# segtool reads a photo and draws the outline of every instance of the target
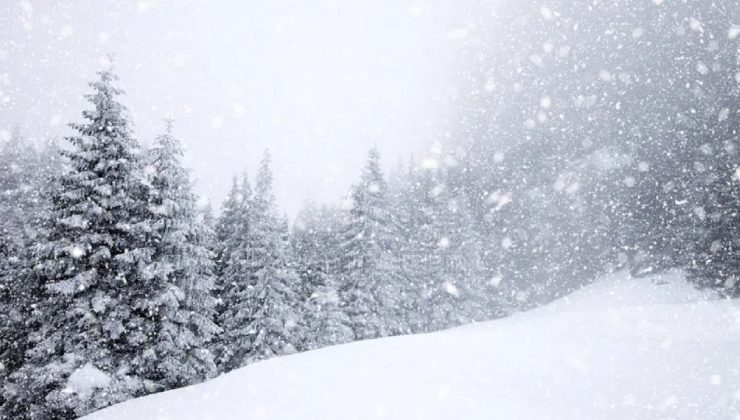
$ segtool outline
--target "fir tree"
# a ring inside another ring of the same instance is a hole
[[[438,330],[453,325],[453,316],[457,297],[450,293],[445,282],[446,269],[442,255],[449,249],[449,239],[443,229],[444,218],[448,216],[447,207],[443,203],[444,185],[432,170],[425,169],[418,171],[409,171],[410,182],[399,208],[404,209],[405,219],[404,225],[408,230],[403,246],[403,270],[409,289],[406,293],[410,307],[407,314],[407,321],[410,331],[423,332]]]
[[[33,281],[29,281],[32,265],[32,249],[44,236],[44,227],[41,222],[49,208],[48,196],[49,184],[47,180],[58,168],[51,152],[54,146],[50,144],[40,150],[35,150],[16,128],[9,141],[0,150],[0,383],[6,383],[9,375],[21,367],[28,344],[29,333],[37,328],[32,317],[32,306],[35,293]],[[0,388],[0,418],[16,417],[17,413],[10,412],[4,413],[6,405]]]
[[[241,234],[246,225],[245,221],[241,219],[244,215],[244,209],[250,197],[249,196],[249,185],[245,173],[242,185],[243,189],[240,189],[236,176],[232,179],[232,188],[222,206],[221,212],[215,226],[215,239],[216,243],[215,248],[215,269],[217,277],[222,277],[230,259],[232,250],[236,249]]]
[[[245,172],[240,186],[234,178],[231,191],[223,206],[217,225],[216,233],[217,239],[217,264],[219,275],[217,290],[218,296],[217,322],[223,331],[216,345],[217,362],[221,371],[229,371],[240,366],[247,357],[251,345],[249,327],[251,316],[248,293],[251,286],[251,253],[248,242],[252,220],[253,204],[250,184]]]
[[[283,226],[276,214],[274,197],[272,189],[272,174],[270,168],[270,155],[266,151],[260,163],[255,185],[255,193],[253,201],[253,210],[247,242],[250,274],[247,295],[248,306],[251,310],[248,328],[250,345],[249,354],[245,360],[240,361],[241,365],[251,362],[294,352],[301,346],[301,339],[298,335],[297,327],[300,316],[300,305],[296,296],[299,285],[298,277],[288,264]]]
[[[343,233],[343,242],[340,246],[343,260],[340,280],[347,312],[351,320],[355,338],[362,339],[398,334],[404,331],[403,315],[399,303],[402,281],[397,256],[394,252],[397,248],[397,227],[389,210],[387,200],[387,187],[380,166],[380,156],[375,148],[369,152],[368,160],[359,183],[354,187],[351,197],[351,206],[348,225]]]
[[[307,203],[298,215],[291,236],[291,256],[301,283],[299,302],[304,306],[305,348],[312,349],[349,342],[353,340],[354,336],[349,318],[345,312],[334,270],[332,270],[337,250],[336,237],[339,221],[336,213],[326,208],[318,208],[312,203]]]
[[[151,256],[147,265],[142,268],[140,277],[148,286],[149,292],[133,305],[151,314],[156,319],[156,330],[150,333],[151,345],[139,356],[137,373],[151,381],[156,381],[164,390],[187,385],[212,377],[216,371],[212,356],[207,346],[219,330],[213,322],[215,302],[212,293],[214,280],[212,262],[206,239],[209,234],[206,227],[198,219],[198,213],[188,174],[180,162],[183,152],[180,143],[171,133],[171,123],[168,122],[167,133],[157,137],[145,160],[145,169],[148,204],[145,217],[152,228],[147,232],[146,244],[149,248]]]
[[[117,78],[110,70],[98,72],[99,79],[90,84],[94,92],[86,96],[94,109],[82,112],[86,123],[70,125],[78,134],[68,138],[72,148],[63,151],[69,168],[59,179],[51,194],[52,210],[47,222],[49,227],[48,238],[36,248],[32,280],[38,285],[32,317],[40,326],[26,355],[26,364],[12,375],[4,390],[9,405],[24,408],[24,416],[39,418],[72,418],[116,402],[122,401],[157,389],[156,385],[134,374],[137,367],[130,364],[131,356],[143,350],[152,338],[148,334],[156,329],[156,322],[147,308],[134,305],[148,296],[148,285],[138,277],[141,266],[150,258],[150,250],[140,246],[138,238],[149,229],[142,216],[145,202],[138,176],[139,146],[131,133],[125,107],[117,101],[121,91],[112,84]],[[100,380],[87,389],[77,389],[73,380],[81,370],[95,373]]]
[[[682,237],[694,245],[690,249],[693,257],[686,263],[689,277],[697,286],[711,288],[726,296],[733,297],[740,297],[740,163],[737,150],[733,143],[726,143],[724,147],[718,149],[711,157],[713,161],[710,172],[703,176],[698,176],[695,189],[700,192],[698,205],[688,221],[684,219]],[[736,139],[740,133],[740,126],[736,117],[728,126],[709,132],[711,139],[718,143],[725,139]]]

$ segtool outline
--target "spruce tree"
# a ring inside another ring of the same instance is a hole
[[[22,137],[19,130],[15,129],[9,141],[0,148],[0,383],[5,384],[10,374],[22,366],[27,348],[29,335],[36,327],[32,315],[32,307],[35,291],[32,283],[29,279],[32,267],[32,253],[34,245],[44,237],[44,227],[41,222],[49,208],[48,196],[49,184],[47,179],[58,169],[52,151],[53,145],[49,144],[39,151],[31,146],[28,139]],[[8,411],[0,387],[0,418],[11,418],[18,414]]]
[[[0,379],[4,380],[9,373],[17,369],[23,357],[24,329],[23,325],[22,306],[17,304],[19,297],[23,294],[24,260],[21,256],[25,253],[27,243],[24,231],[26,205],[24,190],[32,188],[27,177],[31,168],[26,168],[32,151],[23,141],[16,127],[9,142],[3,145],[0,151]]]
[[[275,200],[272,189],[272,173],[270,169],[270,155],[266,151],[260,163],[255,184],[255,192],[248,236],[248,252],[250,276],[247,292],[247,303],[251,310],[248,328],[250,339],[249,353],[245,360],[240,361],[241,365],[251,362],[294,352],[303,345],[297,329],[301,308],[296,295],[300,285],[298,277],[287,261],[284,225],[276,215]]]
[[[692,257],[687,263],[689,278],[699,287],[705,287],[717,290],[720,294],[731,297],[740,297],[740,161],[736,147],[730,140],[721,147],[717,147],[711,157],[712,162],[709,173],[702,176],[698,176],[694,187],[699,193],[694,213],[690,219],[684,220],[682,237],[694,245],[690,247]],[[714,142],[719,145],[726,139],[736,139],[740,133],[740,125],[736,117],[725,126],[707,133]]]
[[[312,349],[349,342],[353,340],[354,336],[349,318],[345,312],[341,298],[336,274],[332,268],[336,257],[336,234],[338,230],[338,216],[328,208],[319,208],[312,203],[307,203],[298,215],[291,236],[291,257],[300,280],[299,300],[304,309],[305,349]]]
[[[24,366],[12,375],[4,390],[8,405],[22,408],[23,416],[38,418],[71,418],[157,389],[156,384],[136,375],[137,366],[131,366],[130,360],[150,343],[150,334],[158,328],[151,306],[138,304],[150,296],[148,284],[139,277],[141,266],[151,257],[150,250],[142,245],[139,238],[149,229],[142,214],[145,207],[142,186],[138,178],[139,147],[131,132],[125,107],[117,100],[122,91],[114,86],[115,76],[109,69],[98,73],[98,80],[90,84],[94,92],[85,97],[94,107],[83,112],[84,123],[71,125],[76,134],[68,138],[71,147],[62,152],[67,161],[68,170],[59,177],[51,194],[52,208],[48,220],[48,237],[36,247],[31,282],[37,285],[31,319],[41,327],[35,333]],[[84,374],[97,380],[84,388],[78,379]]]
[[[251,278],[251,253],[248,240],[252,221],[252,194],[250,184],[245,172],[240,186],[234,178],[232,188],[223,206],[217,225],[216,233],[217,239],[217,264],[219,276],[217,289],[218,297],[217,322],[222,330],[216,346],[217,363],[220,371],[226,372],[241,366],[247,357],[251,345],[249,324],[251,319],[251,309],[248,296]]]
[[[339,246],[342,257],[342,272],[339,279],[346,304],[347,313],[351,320],[354,334],[357,339],[364,339],[396,334],[404,332],[403,312],[400,306],[402,279],[396,252],[398,236],[397,226],[388,207],[387,196],[387,186],[380,167],[380,157],[377,149],[372,149],[369,153],[368,159],[359,183],[353,188],[348,223],[342,235],[343,243]]]
[[[231,190],[223,204],[220,215],[215,224],[215,268],[216,274],[219,278],[223,276],[226,265],[227,266],[231,256],[231,252],[236,249],[240,234],[246,225],[241,218],[244,214],[244,207],[249,198],[249,194],[245,194],[249,189],[249,184],[245,173],[242,186],[245,190],[241,190],[236,177],[233,178]]]
[[[403,272],[410,290],[406,292],[410,306],[407,318],[409,329],[415,332],[425,332],[437,330],[453,325],[454,313],[460,309],[460,297],[454,294],[457,290],[452,288],[454,283],[446,284],[448,269],[445,265],[445,254],[449,252],[450,243],[449,232],[444,229],[445,218],[450,216],[447,206],[443,198],[445,194],[443,180],[439,179],[437,172],[431,169],[411,170],[409,176],[411,181],[401,207],[405,210],[408,233],[403,245]]]
[[[212,292],[214,282],[211,256],[206,241],[209,234],[205,225],[200,222],[195,198],[187,171],[182,167],[181,160],[183,153],[180,143],[171,133],[171,122],[168,122],[167,132],[157,137],[154,145],[143,161],[148,204],[144,215],[151,228],[146,234],[146,242],[151,254],[147,265],[142,268],[140,276],[151,291],[133,305],[153,314],[157,322],[156,329],[151,334],[149,347],[140,354],[137,371],[139,375],[157,383],[163,389],[170,389],[195,383],[214,375],[216,370],[212,355],[207,346],[219,330],[213,322],[215,302]]]

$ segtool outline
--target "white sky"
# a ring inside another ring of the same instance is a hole
[[[424,1],[415,0],[111,1],[30,1],[0,0],[0,138],[7,135],[17,122],[24,133],[36,138],[66,134],[66,122],[80,120],[80,111],[87,106],[81,97],[107,53],[114,53],[122,86],[127,92],[124,102],[131,109],[137,136],[143,142],[150,141],[163,126],[161,119],[170,115],[176,120],[175,131],[189,151],[186,164],[194,169],[198,191],[219,204],[229,187],[231,177],[247,167],[252,175],[264,148],[272,150],[278,200],[292,215],[309,195],[321,202],[339,201],[358,176],[367,149],[377,143],[387,167],[413,153],[418,159],[444,127],[445,99],[453,93],[450,81],[451,59],[463,23],[457,0]]]

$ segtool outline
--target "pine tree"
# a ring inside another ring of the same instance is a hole
[[[339,279],[346,304],[347,313],[351,320],[354,334],[357,339],[364,339],[397,334],[405,331],[403,311],[400,307],[402,284],[402,278],[396,253],[398,236],[398,230],[387,203],[387,187],[380,166],[380,156],[375,148],[369,152],[368,160],[359,183],[352,190],[349,223],[342,234],[343,242],[340,246],[343,260],[342,272]]]
[[[24,266],[22,256],[26,249],[24,226],[25,221],[23,215],[27,209],[24,191],[31,188],[27,176],[31,168],[26,168],[31,156],[30,148],[23,141],[16,127],[9,142],[0,149],[0,365],[0,378],[4,381],[8,374],[18,368],[22,360],[24,347],[25,335],[23,325],[22,306],[16,303],[24,292],[23,288]]]
[[[304,302],[308,301],[316,288],[325,283],[325,278],[329,273],[331,261],[333,257],[332,249],[335,245],[334,234],[331,230],[331,223],[329,211],[318,207],[314,202],[307,202],[298,213],[290,237],[290,258],[301,281],[301,288],[298,299]]]
[[[240,186],[234,178],[232,188],[223,206],[217,225],[216,233],[217,241],[217,271],[219,275],[217,289],[218,303],[216,320],[222,331],[215,346],[219,371],[226,372],[241,366],[242,361],[246,359],[251,345],[249,327],[251,312],[248,295],[251,275],[249,237],[253,211],[252,194],[250,184],[245,172]]]
[[[167,132],[157,137],[154,146],[144,159],[148,202],[145,217],[152,228],[147,233],[146,242],[151,255],[147,265],[142,268],[140,277],[148,285],[149,291],[134,306],[153,314],[158,328],[150,334],[151,345],[140,354],[140,359],[135,361],[139,375],[157,383],[164,390],[196,383],[217,373],[212,355],[206,347],[219,331],[213,321],[215,302],[212,293],[214,280],[211,256],[205,241],[209,234],[206,227],[198,220],[198,210],[187,171],[182,167],[181,160],[183,153],[180,143],[171,133],[171,122],[168,122]]]
[[[270,155],[266,151],[260,163],[256,180],[252,217],[248,236],[250,281],[247,291],[248,305],[251,310],[249,326],[250,343],[249,356],[239,363],[243,364],[293,352],[302,345],[297,329],[301,309],[296,294],[300,285],[298,277],[289,265],[286,256],[286,245],[283,225],[276,215],[275,200],[272,190],[272,174],[270,168]]]
[[[740,240],[738,234],[738,228],[740,224],[740,184],[728,176],[725,176],[715,184],[716,190],[712,192],[706,206],[707,213],[701,223],[696,236],[698,237],[694,247],[696,251],[693,260],[688,268],[689,276],[698,286],[716,289],[726,296],[736,297],[740,296]]]
[[[708,174],[697,176],[695,188],[699,200],[690,219],[684,220],[682,236],[687,242],[692,243],[691,252],[692,257],[687,263],[688,276],[697,286],[711,288],[726,296],[733,297],[740,297],[740,161],[737,149],[730,140],[721,148],[717,148],[715,153],[711,155],[712,165]],[[727,126],[708,131],[707,135],[716,143],[721,143],[727,139],[736,139],[740,133],[740,126],[736,117]]]
[[[443,224],[448,214],[447,207],[443,201],[444,182],[436,176],[436,172],[430,169],[409,170],[410,181],[400,208],[404,209],[405,219],[404,225],[408,231],[403,246],[403,271],[410,290],[406,292],[410,306],[407,319],[410,330],[416,332],[425,332],[438,330],[453,325],[453,312],[460,307],[457,297],[449,291],[456,292],[451,283],[446,285],[447,268],[444,263],[444,254],[449,248],[448,232],[444,231]]]
[[[62,151],[70,169],[58,179],[51,194],[52,208],[48,221],[48,238],[36,248],[32,280],[37,285],[32,320],[41,326],[33,335],[33,343],[26,356],[26,364],[12,376],[4,391],[9,406],[23,409],[23,416],[38,418],[70,418],[157,389],[156,385],[138,376],[129,361],[150,342],[150,335],[157,327],[153,313],[134,303],[146,301],[149,286],[138,277],[141,266],[150,256],[150,251],[140,244],[138,238],[149,229],[142,216],[144,206],[143,193],[138,177],[139,147],[130,130],[125,107],[116,99],[122,92],[112,84],[117,78],[110,70],[98,72],[99,79],[90,84],[94,92],[86,96],[94,109],[82,112],[86,123],[70,125],[78,134],[68,138],[72,148]],[[93,386],[81,387],[77,380],[83,372],[98,379]]]
[[[28,344],[28,336],[35,328],[31,314],[34,292],[33,283],[28,281],[32,266],[32,250],[35,245],[44,235],[42,220],[49,209],[48,195],[49,185],[47,178],[58,170],[55,160],[50,152],[53,145],[49,144],[40,150],[35,150],[21,135],[17,128],[8,142],[0,150],[0,383],[6,383],[10,374],[21,367]],[[4,413],[6,405],[0,388],[0,418],[13,418],[16,413]]]
[[[222,206],[221,213],[215,225],[215,239],[216,243],[215,250],[215,271],[218,278],[222,277],[230,259],[232,250],[236,249],[239,240],[243,230],[246,225],[241,219],[244,215],[244,207],[249,199],[251,194],[245,194],[245,192],[249,193],[249,184],[245,174],[242,186],[245,189],[241,191],[236,177],[233,178],[231,189],[227,197]]]
[[[339,286],[332,265],[336,255],[336,236],[338,224],[337,215],[329,209],[316,207],[313,203],[307,203],[298,215],[291,236],[291,256],[300,280],[301,287],[298,299],[304,308],[305,340],[305,349],[312,349],[349,342],[353,340],[354,336],[349,318],[344,310],[344,306],[339,293]]]

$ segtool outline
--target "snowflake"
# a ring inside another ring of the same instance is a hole
[[[445,249],[449,247],[450,243],[449,239],[446,237],[444,237],[440,239],[437,244],[437,247],[441,249]]]
[[[70,256],[75,259],[78,259],[85,255],[85,252],[83,248],[79,246],[73,246],[70,252]]]
[[[449,282],[445,282],[444,285],[444,290],[449,294],[456,297],[459,296],[459,290],[453,283]]]

